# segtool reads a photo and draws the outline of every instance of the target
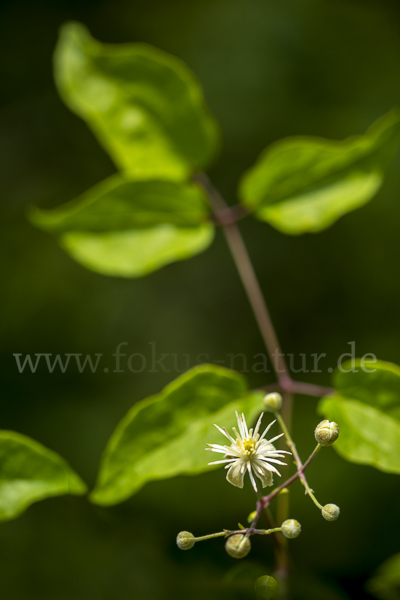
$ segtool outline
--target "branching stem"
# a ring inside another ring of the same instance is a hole
[[[282,392],[283,400],[282,413],[285,424],[282,419],[287,442],[291,448],[297,464],[297,472],[268,496],[264,497],[260,495],[257,505],[256,515],[250,527],[245,531],[245,535],[251,535],[256,531],[255,527],[262,512],[266,515],[267,521],[271,524],[271,516],[268,506],[271,500],[298,478],[302,481],[308,495],[318,504],[304,476],[304,471],[319,450],[319,445],[303,465],[290,435],[290,428],[292,409],[292,395],[295,393],[321,397],[333,393],[332,388],[325,388],[308,383],[298,382],[292,379],[278,340],[261,288],[239,229],[236,222],[247,215],[248,211],[239,205],[230,208],[224,199],[205,174],[199,173],[193,179],[206,191],[213,213],[212,218],[215,223],[221,226],[259,328],[278,380],[274,385],[276,390]],[[275,572],[280,581],[282,590],[281,595],[282,600],[287,597],[287,580],[289,568],[289,557],[287,549],[286,539],[276,533],[280,529],[270,525],[270,532],[274,538],[276,557],[276,568]],[[281,517],[287,518],[288,502],[281,504]],[[214,537],[221,535],[216,533]]]
[[[300,478],[301,475],[306,469],[315,457],[321,448],[320,444],[318,444],[305,463],[300,467],[298,469],[292,476],[274,490],[267,496],[263,497],[262,501],[264,506],[269,505],[272,500],[284,489],[293,483],[296,479]]]
[[[303,469],[303,464],[298,453],[296,446],[294,442],[286,425],[284,420],[279,412],[274,413],[274,414],[285,436],[286,443],[291,450],[294,457],[297,468],[299,471],[299,477],[301,481],[305,488],[305,493],[311,495],[313,491],[310,487],[304,474]]]

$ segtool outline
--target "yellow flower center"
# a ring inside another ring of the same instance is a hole
[[[243,453],[250,456],[255,453],[255,449],[256,441],[252,438],[248,438],[250,439],[244,439],[242,442]]]

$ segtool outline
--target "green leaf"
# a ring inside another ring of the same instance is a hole
[[[36,209],[31,211],[30,218],[38,227],[56,234],[62,247],[76,260],[84,266],[101,274],[128,277],[138,277],[149,273],[171,262],[188,258],[206,249],[213,239],[214,227],[207,220],[209,213],[203,191],[195,185],[168,181],[144,180],[132,180],[120,175],[115,175],[96,186],[75,200],[61,207],[47,211]]]
[[[350,137],[343,141],[334,141],[313,137],[296,137],[284,139],[273,144],[262,153],[256,165],[249,170],[241,180],[239,192],[242,201],[246,208],[253,211],[259,219],[266,221],[284,233],[295,235],[307,232],[318,232],[330,226],[341,216],[363,205],[372,199],[382,185],[385,171],[398,146],[400,135],[400,111],[396,109],[387,114],[369,128],[365,135]]]
[[[216,467],[206,465],[210,460],[205,449],[207,443],[223,443],[222,436],[212,424],[216,423],[229,428],[235,425],[235,410],[245,413],[250,422],[261,412],[263,394],[259,392],[246,393],[247,386],[243,376],[233,371],[212,365],[203,365],[192,369],[172,382],[159,394],[135,404],[119,424],[110,439],[102,458],[97,484],[91,495],[92,502],[103,505],[111,505],[123,501],[135,493],[148,481],[168,478],[181,474],[198,474]]]
[[[70,467],[66,461],[57,454],[31,439],[16,432],[1,430],[0,435],[0,521],[5,521],[16,517],[30,506],[34,502],[50,497],[67,494],[80,495],[86,493],[86,485]]]
[[[365,360],[355,360],[354,362],[348,361],[342,365],[342,371],[338,370],[334,373],[333,382],[334,388],[343,396],[355,399],[379,409],[400,421],[400,367],[392,363],[381,361],[377,361],[369,362]]]
[[[332,397],[327,397],[321,400],[318,406],[318,412],[327,418],[338,423],[340,430],[340,436],[333,446],[342,457],[351,462],[369,465],[387,473],[400,473],[400,422],[379,410],[357,400],[336,395]]]
[[[369,593],[382,600],[400,600],[400,552],[387,559],[378,569],[375,575],[367,582],[366,587]]]
[[[333,382],[337,395],[322,399],[318,407],[318,412],[339,424],[340,432],[339,438],[333,446],[338,453],[349,461],[373,466],[385,472],[400,473],[400,367],[391,363],[375,360],[370,360],[366,358],[347,361],[334,373]]]
[[[181,61],[157,49],[145,44],[104,45],[93,39],[87,29],[79,23],[67,23],[62,27],[54,58],[55,79],[60,95],[71,110],[84,119],[119,168],[144,177],[158,177],[172,179],[183,179],[208,165],[219,145],[216,125],[205,106],[202,91],[195,77]]]

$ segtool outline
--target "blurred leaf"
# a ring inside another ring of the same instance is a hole
[[[241,181],[239,193],[243,203],[248,210],[254,210],[257,217],[268,222],[284,233],[293,235],[308,232],[318,232],[330,226],[341,216],[361,206],[372,199],[383,183],[384,172],[396,150],[400,139],[400,110],[393,110],[371,126],[365,135],[350,137],[343,141],[332,141],[321,138],[305,137],[294,137],[278,141],[263,152],[255,166],[246,173]]]
[[[400,421],[400,367],[392,363],[382,361],[370,362],[355,359],[354,364],[350,361],[343,363],[342,367],[343,371],[337,370],[334,375],[333,380],[333,387],[343,396],[357,400],[377,408],[394,417]],[[363,368],[368,370],[372,372],[366,372]]]
[[[206,249],[210,244],[213,238],[213,227],[205,225],[194,228],[177,228],[171,225],[160,225],[152,229],[98,234],[90,234],[75,232],[64,235],[60,241],[64,249],[78,262],[87,268],[104,275],[127,277],[140,277],[150,273],[165,265],[175,261],[186,259]]]
[[[35,502],[49,497],[67,494],[79,495],[86,493],[86,485],[70,467],[66,461],[57,454],[31,439],[16,432],[1,430],[0,435],[0,521],[8,520],[16,517]]]
[[[364,358],[345,362],[334,374],[333,383],[338,395],[322,399],[318,406],[318,412],[338,423],[340,430],[339,438],[333,446],[338,453],[349,461],[373,466],[385,472],[400,473],[400,369],[397,365],[382,361],[369,361]]]
[[[367,582],[366,587],[367,591],[381,600],[400,600],[400,552],[387,559],[378,569],[373,577]]]
[[[79,23],[67,23],[62,27],[54,58],[55,79],[60,94],[69,108],[85,120],[119,168],[143,176],[181,179],[206,166],[214,156],[218,142],[218,130],[205,105],[201,89],[195,77],[185,65],[176,58],[145,44],[104,45],[93,39],[87,29]]]
[[[38,227],[57,234],[60,243],[72,257],[86,267],[102,274],[129,277],[138,277],[149,273],[172,261],[185,259],[204,250],[213,240],[214,227],[207,222],[208,210],[203,192],[196,185],[166,181],[143,181],[131,180],[117,174],[96,186],[75,200],[61,207],[47,211],[36,209],[31,211],[30,218]]]
[[[356,400],[337,395],[332,397],[327,397],[321,400],[318,406],[318,412],[327,418],[338,423],[341,432],[338,439],[333,446],[340,455],[351,462],[369,465],[385,472],[394,473],[400,473],[400,422],[377,409]]]
[[[92,231],[99,232],[153,227],[157,225],[169,223],[181,227],[196,226],[207,221],[209,212],[205,196],[202,190],[194,185],[166,181],[148,180],[130,180],[120,175],[115,175],[102,182],[75,200],[55,209],[46,211],[37,209],[32,210],[32,219],[40,228],[57,233],[68,231]]]
[[[216,423],[229,428],[235,425],[235,410],[244,412],[251,422],[261,411],[263,394],[259,392],[246,393],[246,381],[239,373],[212,365],[203,365],[192,369],[172,382],[159,394],[146,399],[134,405],[117,427],[111,437],[102,458],[97,484],[91,495],[92,502],[103,505],[117,504],[135,493],[148,481],[168,478],[181,474],[197,474],[215,468],[207,465],[210,459],[205,449],[207,443],[223,443],[222,436],[212,424]]]

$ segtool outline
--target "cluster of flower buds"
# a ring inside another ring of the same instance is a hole
[[[244,487],[244,473],[249,473],[251,482],[259,498],[257,509],[248,516],[250,527],[246,528],[239,524],[239,531],[224,531],[196,538],[189,531],[183,531],[178,534],[176,541],[180,550],[190,550],[196,542],[217,537],[226,537],[225,549],[229,556],[236,559],[246,558],[251,549],[250,536],[255,535],[281,534],[288,539],[293,539],[299,536],[301,529],[300,523],[294,519],[286,519],[280,526],[273,529],[255,529],[257,521],[263,507],[268,506],[269,501],[278,494],[289,492],[284,483],[266,498],[262,498],[254,476],[258,477],[264,487],[272,484],[272,473],[280,474],[273,464],[284,465],[280,460],[284,454],[293,454],[298,471],[296,476],[290,478],[288,484],[300,477],[306,492],[321,511],[323,518],[328,521],[336,521],[340,514],[340,508],[334,504],[321,505],[317,500],[304,475],[304,469],[323,446],[331,446],[339,437],[339,428],[337,423],[324,420],[317,425],[314,434],[318,445],[306,463],[302,464],[294,443],[280,413],[282,405],[282,396],[278,393],[271,393],[266,395],[263,402],[265,410],[274,414],[284,433],[266,440],[266,434],[275,421],[269,424],[261,436],[259,432],[262,418],[262,413],[254,429],[248,429],[244,415],[236,414],[239,432],[233,427],[235,438],[231,436],[225,428],[215,426],[229,441],[231,445],[208,444],[207,450],[223,454],[225,458],[208,464],[224,464],[228,471],[226,480],[238,487]],[[276,594],[278,586],[277,581],[268,574],[258,578],[255,584],[256,597],[262,599],[271,599]],[[285,435],[286,441],[292,452],[275,449],[272,443],[282,435]]]
[[[249,553],[251,549],[250,535],[258,534],[265,535],[281,532],[286,538],[291,539],[298,537],[301,531],[301,525],[296,519],[288,519],[283,522],[281,526],[274,529],[266,530],[257,530],[250,528],[247,529],[243,528],[243,532],[230,532],[226,530],[222,532],[195,538],[191,532],[185,531],[180,532],[177,537],[176,542],[178,546],[181,550],[189,550],[195,545],[196,541],[200,541],[223,536],[227,538],[225,545],[225,549],[229,556],[238,559],[246,557]]]

